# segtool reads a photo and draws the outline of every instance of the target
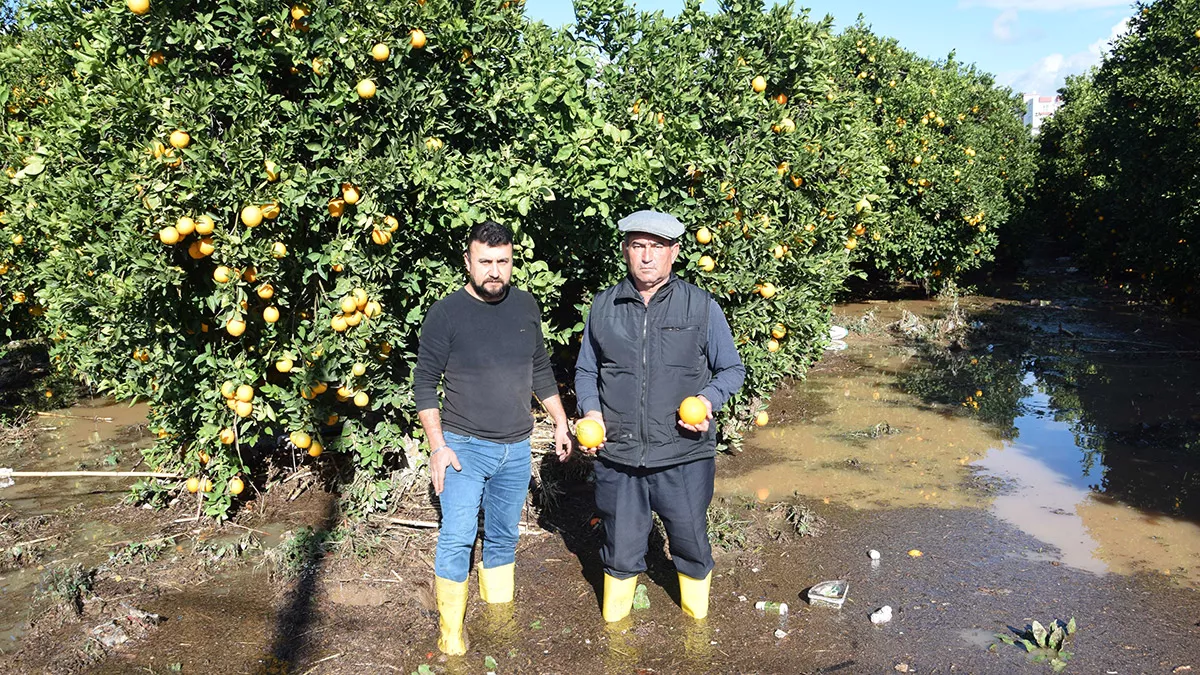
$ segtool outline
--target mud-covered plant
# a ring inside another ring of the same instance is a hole
[[[265,558],[274,574],[285,579],[294,579],[316,568],[330,546],[338,543],[342,537],[339,533],[326,530],[315,530],[310,527],[302,527],[291,534],[277,547],[267,551]]]
[[[708,510],[708,537],[711,545],[715,548],[726,551],[744,549],[748,544],[747,526],[751,524],[750,520],[743,517],[736,506],[721,503],[712,505]]]
[[[93,585],[96,570],[78,563],[72,566],[54,568],[46,571],[39,581],[37,589],[39,596],[49,597],[67,606],[78,615],[82,613],[84,597],[91,592]]]
[[[1049,629],[1036,620],[1023,631],[1014,631],[1016,637],[1005,634],[998,634],[997,638],[1009,645],[1020,644],[1035,662],[1048,662],[1056,673],[1065,668],[1073,654],[1065,649],[1067,641],[1076,632],[1076,622],[1073,616],[1065,625],[1059,620],[1051,621]]]

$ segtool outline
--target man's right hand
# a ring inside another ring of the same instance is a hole
[[[602,437],[606,442],[607,438],[607,428],[601,411],[590,411],[584,415],[584,419],[590,419],[599,423],[604,433]],[[605,446],[602,441],[599,446],[592,448],[585,448],[580,445],[580,449],[584,454],[592,456],[596,455],[599,450]]]
[[[443,492],[445,483],[445,475],[447,468],[451,466],[457,471],[461,472],[462,468],[454,451],[447,445],[431,455],[430,460],[431,473],[435,494],[439,495]]]

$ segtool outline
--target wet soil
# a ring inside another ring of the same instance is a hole
[[[485,673],[490,656],[498,673],[1052,673],[995,635],[1020,632],[1033,621],[1077,620],[1067,673],[1166,673],[1200,669],[1200,358],[1195,347],[1200,325],[1107,295],[1060,262],[1048,261],[1024,281],[951,302],[905,299],[838,307],[839,322],[851,328],[848,350],[829,353],[807,378],[780,391],[771,404],[772,425],[750,438],[743,453],[718,459],[719,543],[709,619],[698,623],[681,615],[674,571],[658,536],[644,576],[651,605],[618,624],[605,625],[599,615],[599,538],[583,467],[544,465],[544,476],[563,478],[518,548],[516,603],[485,607],[471,578],[467,657],[445,659],[436,650],[436,615],[431,588],[433,531],[379,520],[351,527],[337,511],[337,499],[314,483],[303,490],[273,490],[221,526],[185,520],[195,512],[185,499],[163,512],[119,506],[122,490],[89,483],[63,490],[36,483],[0,496],[0,613],[0,672]],[[103,461],[113,443],[102,425],[100,443],[89,436],[56,460],[45,442],[2,451],[0,465],[39,466]],[[76,562],[98,569],[79,613],[34,591],[48,571]],[[115,647],[101,646],[91,631],[133,607],[165,618]],[[809,605],[803,591],[825,578],[849,580],[849,598],[841,610]],[[800,536],[781,518],[789,506],[808,516],[818,536]],[[868,615],[885,604],[895,611],[891,622],[873,626]],[[788,603],[788,615],[754,609],[757,600]],[[45,541],[15,558],[14,544],[43,537]],[[138,443],[135,423],[119,443]],[[135,454],[122,452],[118,467],[136,463]]]

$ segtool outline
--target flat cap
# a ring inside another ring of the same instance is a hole
[[[642,210],[633,213],[618,221],[618,228],[622,233],[636,232],[652,234],[671,240],[679,238],[685,232],[685,227],[677,218],[670,214],[649,210]]]

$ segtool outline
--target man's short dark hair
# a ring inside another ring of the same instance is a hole
[[[489,247],[495,247],[513,244],[513,236],[510,229],[503,225],[491,220],[487,220],[473,226],[467,242],[467,249],[475,241]]]

